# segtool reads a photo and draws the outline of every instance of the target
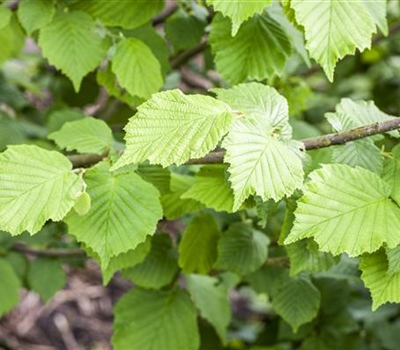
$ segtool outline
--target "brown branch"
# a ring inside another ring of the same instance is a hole
[[[165,9],[162,13],[153,18],[152,23],[153,26],[156,26],[165,22],[168,17],[169,17],[179,9],[178,5],[174,4],[173,4]]]
[[[192,58],[194,57],[205,50],[207,46],[207,42],[205,41],[203,42],[202,42],[196,46],[175,56],[170,59],[170,64],[172,69],[176,69],[183,65]]]
[[[76,168],[90,166],[97,163],[101,161],[104,157],[103,155],[91,154],[82,154],[78,155],[70,155],[66,157],[71,161],[75,169]]]
[[[335,145],[339,145],[344,144],[351,141],[364,138],[378,134],[380,134],[400,128],[400,118],[395,118],[387,121],[379,122],[349,130],[339,133],[334,133],[302,140],[306,150],[310,150],[323,148],[328,147]]]
[[[24,243],[16,242],[11,248],[11,250],[21,253],[34,255],[35,256],[49,257],[66,258],[81,257],[85,257],[86,255],[85,251],[78,249],[71,249],[53,248],[41,249],[33,248],[29,246]]]
[[[333,133],[321,136],[300,140],[304,145],[305,150],[313,150],[338,145],[344,144],[351,141],[364,138],[378,134],[380,134],[400,128],[400,118],[396,118],[381,122],[378,122],[342,132],[340,133]],[[218,151],[214,152],[211,152],[202,158],[192,159],[185,163],[185,165],[202,164],[219,164],[223,162],[225,151]],[[69,160],[73,163],[74,167],[89,166],[102,160],[104,156],[88,154],[76,155],[68,156]]]

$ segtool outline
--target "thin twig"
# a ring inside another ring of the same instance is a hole
[[[378,122],[342,132],[340,133],[333,133],[321,136],[300,140],[304,145],[305,150],[312,150],[329,147],[331,146],[344,144],[351,141],[368,137],[373,135],[380,134],[400,128],[400,118],[395,118],[382,122]],[[211,152],[202,158],[192,159],[185,163],[186,165],[199,164],[218,164],[222,163],[225,155],[225,151],[217,151],[215,152]],[[74,155],[68,157],[75,167],[89,166],[98,162],[105,157],[96,155]]]
[[[207,45],[208,45],[206,41],[202,42],[196,46],[175,56],[170,59],[170,64],[172,69],[176,69],[183,65],[184,64],[192,58],[204,51],[207,47]]]
[[[51,248],[41,249],[34,248],[29,246],[24,243],[17,242],[12,246],[11,250],[22,253],[29,254],[36,256],[49,257],[66,258],[81,257],[85,257],[86,255],[85,251],[78,249]]]
[[[169,17],[179,9],[178,5],[174,4],[173,5],[168,7],[159,15],[153,18],[152,23],[153,26],[156,26],[165,22],[168,17]]]

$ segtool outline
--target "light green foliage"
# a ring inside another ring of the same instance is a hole
[[[230,131],[223,144],[227,151],[224,161],[230,163],[229,170],[230,175],[229,179],[235,194],[234,210],[238,209],[245,199],[251,195],[256,194],[266,201],[271,198],[276,201],[292,194],[294,190],[302,185],[304,173],[301,160],[299,156],[299,149],[301,145],[287,140],[291,138],[291,128],[288,122],[288,109],[286,100],[272,88],[257,83],[243,84],[229,90],[216,90],[218,97],[229,104],[234,108],[238,108],[245,113],[244,117],[236,120],[233,124]]]
[[[83,192],[77,199],[73,208],[79,216],[80,215],[84,215],[90,210],[91,204],[91,198],[87,192]]]
[[[331,252],[334,256],[345,252],[350,256],[357,256],[363,253],[375,251],[385,243],[392,248],[400,244],[400,209],[387,198],[390,194],[390,186],[375,174],[362,168],[350,168],[348,165],[323,165],[321,169],[316,170],[310,174],[310,180],[305,186],[304,195],[298,202],[298,206],[295,212],[296,219],[292,230],[285,243],[291,243],[307,237],[313,237],[318,244],[321,251]]]
[[[0,275],[2,279],[2,285],[0,289],[0,316],[2,316],[8,312],[18,304],[19,300],[19,294],[20,282],[18,277],[15,273],[11,265],[5,259],[0,259]]]
[[[53,0],[23,0],[19,3],[18,10],[18,17],[21,24],[29,35],[33,33],[34,31],[42,28],[51,22],[55,13],[55,8]]]
[[[232,22],[232,36],[236,35],[242,23],[244,22],[256,13],[261,14],[265,8],[271,4],[271,0],[251,1],[246,1],[236,0],[232,1],[216,0],[207,0],[208,5],[213,5],[215,10],[221,12],[224,16],[228,16]]]
[[[0,9],[0,30],[8,25],[11,19],[12,15],[12,11],[10,10],[6,7],[1,6]]]
[[[153,164],[160,164],[165,167],[174,163],[180,165],[192,158],[200,158],[216,147],[219,140],[226,134],[233,119],[230,109],[226,104],[207,96],[186,96],[179,90],[171,90],[155,94],[146,102],[138,107],[138,112],[130,120],[126,127],[126,149],[123,155],[113,167],[114,170],[124,165],[141,162],[147,159]],[[151,122],[152,128],[147,127]]]
[[[21,28],[15,15],[13,15],[8,19],[9,15],[8,11],[2,10],[3,16],[3,23],[0,22],[0,41],[1,45],[0,56],[0,65],[10,58],[19,54],[24,44],[25,39]]]
[[[391,275],[400,272],[400,245],[396,247],[391,249],[387,248],[386,251],[388,265],[388,269],[387,273]]]
[[[95,30],[95,22],[89,15],[80,11],[72,11],[70,12],[57,14],[49,25],[41,29],[38,42],[42,50],[43,56],[48,59],[50,63],[60,70],[71,79],[76,91],[80,89],[81,82],[84,76],[95,69],[99,64],[105,55],[107,49],[103,40]]]
[[[75,236],[77,240],[83,242],[98,255],[104,270],[112,257],[136,248],[138,244],[144,242],[147,236],[154,233],[158,221],[162,216],[162,210],[158,198],[160,193],[150,184],[141,179],[136,173],[124,173],[115,175],[109,171],[108,163],[102,162],[86,172],[84,177],[87,187],[87,191],[91,198],[91,207],[89,212],[82,216],[74,212],[70,213],[66,219],[69,229],[69,233]]]
[[[319,291],[308,278],[300,276],[295,278],[291,278],[280,284],[273,292],[273,306],[276,311],[286,322],[290,324],[295,333],[301,325],[311,321],[316,317],[320,305],[321,297]]]
[[[370,290],[372,299],[372,309],[375,310],[380,306],[388,302],[400,302],[400,272],[388,273],[388,264],[385,252],[383,249],[371,254],[367,254],[362,256],[360,264],[360,268],[362,272],[361,278],[368,289]]]
[[[145,181],[149,182],[155,186],[159,191],[161,195],[163,195],[170,192],[170,183],[172,180],[170,169],[166,168],[162,168],[161,166],[142,163],[137,167],[137,172]],[[172,184],[175,190],[176,189],[175,182]]]
[[[158,289],[171,283],[178,270],[177,257],[176,251],[174,249],[170,237],[166,234],[157,234],[152,238],[150,251],[142,262],[124,271],[123,275],[133,281],[137,285],[145,288],[154,289]]]
[[[183,199],[193,199],[204,204],[204,205],[217,211],[225,211],[231,213],[233,210],[233,206],[234,198],[233,193],[227,181],[226,170],[226,166],[222,165],[212,165],[210,166],[203,166],[200,171],[196,174],[193,185],[180,197]]]
[[[310,240],[302,240],[286,246],[287,253],[289,257],[290,261],[290,273],[292,277],[302,272],[315,272],[327,270],[331,267],[336,264],[337,260],[331,254],[319,251],[318,246],[314,241]]]
[[[392,149],[390,156],[386,158],[384,162],[384,166],[382,175],[382,179],[386,181],[390,185],[391,189],[390,196],[395,200],[398,205],[400,205],[400,146],[397,146]]]
[[[68,109],[64,108],[66,109],[61,109],[53,111],[48,115],[47,120],[47,125],[49,133],[56,131],[58,131],[65,123],[79,120],[85,118],[86,116],[82,113],[72,109]]]
[[[204,34],[204,30],[206,23],[197,17],[182,10],[179,10],[174,14],[166,21],[165,30],[166,36],[168,40],[172,43],[176,51],[189,48],[194,46],[200,42],[202,37]]]
[[[114,333],[112,340],[112,344],[116,350],[125,350],[131,348],[145,350],[168,349],[174,349],[197,350],[199,347],[199,338],[196,319],[197,313],[195,308],[188,294],[184,290],[164,291],[151,291],[137,288],[132,291],[127,293],[118,301],[114,312],[115,316]]]
[[[160,63],[147,45],[137,38],[122,39],[117,46],[116,51],[112,59],[112,70],[115,74],[121,87],[125,88],[131,95],[138,96],[145,99],[149,98],[151,94],[157,92],[163,84],[163,80],[162,76]]]
[[[388,25],[386,17],[387,6],[387,2],[382,0],[373,1],[367,0],[363,0],[363,3],[367,10],[374,20],[377,26],[381,31],[384,35],[388,35]]]
[[[221,340],[221,341],[225,346],[227,342],[227,326],[230,324],[231,314],[230,302],[228,296],[228,288],[220,281],[214,277],[191,274],[186,277],[187,288],[193,299],[193,302],[200,311],[201,316],[212,324]]]
[[[232,84],[236,84],[249,80],[262,80],[273,76],[282,74],[287,60],[291,52],[291,47],[290,42],[285,32],[279,24],[266,14],[262,15],[256,15],[242,25],[239,30],[236,36],[232,37],[229,25],[230,20],[217,13],[213,20],[211,32],[209,40],[212,50],[215,55],[215,63],[219,72],[226,80]]]
[[[217,94],[217,99],[227,103],[231,108],[244,114],[245,119],[255,119],[264,121],[266,125],[265,133],[277,133],[280,138],[285,139],[291,139],[292,135],[292,129],[289,123],[288,101],[273,88],[260,83],[252,83],[241,84],[229,89],[223,89],[217,88],[210,90]]]
[[[56,142],[59,147],[70,151],[75,150],[79,153],[87,153],[102,154],[110,149],[113,143],[113,139],[111,130],[105,122],[101,120],[88,117],[80,120],[68,122],[63,125],[61,129],[50,134],[48,138]]]
[[[147,23],[147,24],[129,31],[125,31],[126,35],[130,37],[131,36],[135,38],[140,40],[149,47],[154,55],[160,63],[163,76],[170,70],[169,57],[169,48],[164,38],[158,33],[157,29],[152,26],[151,23]]]
[[[151,247],[151,237],[148,237],[144,242],[137,245],[136,248],[127,252],[119,254],[111,258],[107,267],[102,269],[103,283],[105,285],[107,285],[115,273],[120,270],[136,266],[144,260],[150,251]]]
[[[303,26],[305,31],[306,45],[311,57],[315,59],[323,68],[329,80],[333,82],[334,69],[338,60],[349,54],[354,54],[356,49],[361,51],[370,47],[372,34],[376,32],[375,22],[373,18],[362,1],[351,1],[331,0],[316,2],[297,0],[292,0],[290,3],[291,8],[295,11],[295,16],[298,23]]]
[[[94,17],[99,19],[104,24],[108,26],[117,26],[130,29],[136,28],[143,25],[151,19],[151,18],[162,10],[164,5],[164,0],[139,1],[133,0],[98,2],[98,0],[86,0],[74,3],[71,7],[75,9],[79,9],[87,12]]]
[[[96,76],[97,81],[99,85],[103,86],[106,90],[108,94],[117,98],[123,102],[131,106],[135,106],[141,104],[144,100],[138,97],[130,95],[127,90],[121,88],[118,82],[117,82],[115,74],[111,71],[111,65],[109,64],[106,68],[102,69],[98,69]]]
[[[9,147],[4,153],[0,154],[0,228],[9,232],[14,235],[19,234],[26,230],[32,234],[38,232],[47,220],[60,221],[73,206],[83,187],[81,179],[71,171],[72,165],[67,158],[58,152],[45,150],[35,146],[19,145]]]
[[[354,101],[348,98],[343,98],[336,106],[336,113],[327,113],[326,116],[329,122],[336,131],[342,131],[366,125],[394,119],[395,117],[387,114],[378,109],[373,101]],[[393,131],[389,131],[388,134],[394,137],[400,137],[399,131],[395,130]]]
[[[210,272],[217,258],[217,245],[221,234],[214,219],[211,215],[200,215],[192,219],[183,234],[183,237],[179,245],[179,265],[182,269],[184,273],[191,273],[196,272],[202,274],[206,274]]]
[[[182,198],[183,194],[185,193],[194,185],[195,179],[194,177],[185,175],[180,175],[175,173],[171,173],[170,184],[170,190],[166,193],[162,195],[161,200],[162,208],[163,206],[164,216],[169,220],[173,220],[185,215],[188,214],[194,213],[204,208],[203,204],[193,199]]]
[[[226,269],[240,275],[245,275],[253,272],[265,262],[268,256],[268,252],[269,238],[263,233],[254,229],[251,225],[244,223],[236,223],[231,225],[227,231],[223,232],[222,236],[218,244],[218,259],[215,265],[216,269]]]
[[[383,158],[379,148],[375,145],[371,139],[363,139],[352,142],[349,142],[342,146],[335,147],[332,154],[332,158],[333,162],[342,164],[346,164],[352,167],[359,166],[369,170],[378,174],[381,174],[383,167]]]
[[[48,302],[54,295],[58,291],[63,288],[66,282],[66,274],[61,265],[60,261],[54,259],[37,257],[34,261],[30,263],[27,276],[27,280],[30,288],[37,293],[38,293],[44,302]]]

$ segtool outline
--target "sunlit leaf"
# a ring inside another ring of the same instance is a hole
[[[26,230],[32,234],[38,232],[47,220],[60,221],[74,205],[76,200],[81,193],[83,186],[81,179],[72,172],[72,165],[66,157],[56,151],[48,151],[32,145],[21,145],[17,146],[10,146],[5,152],[0,154],[0,228],[15,235],[19,234]]]
[[[136,248],[137,245],[145,241],[146,237],[154,233],[158,221],[162,216],[162,210],[158,199],[159,195],[157,189],[134,173],[124,173],[115,175],[109,171],[109,165],[103,161],[86,172],[84,177],[87,187],[87,192],[91,198],[91,207],[88,213],[82,216],[74,212],[70,213],[66,219],[69,229],[69,233],[75,236],[77,240],[83,242],[99,256],[103,270],[107,265],[112,257]]]
[[[147,159],[153,164],[160,164],[165,167],[174,163],[180,165],[192,158],[200,158],[215,148],[219,140],[226,134],[233,119],[230,109],[226,104],[207,96],[186,96],[179,90],[171,90],[155,94],[147,101],[138,108],[138,112],[130,120],[126,128],[126,149],[123,155],[113,167],[113,169],[132,163],[138,163]]]
[[[318,244],[320,250],[330,252],[334,255],[346,253],[350,256],[357,256],[363,253],[377,251],[385,242],[390,249],[400,244],[400,210],[388,197],[391,191],[390,186],[375,174],[362,168],[352,168],[346,165],[323,165],[321,169],[316,170],[310,174],[310,181],[306,183],[303,196],[298,202],[298,206],[295,212],[296,219],[291,232],[284,243],[288,244],[304,238],[312,237]]]

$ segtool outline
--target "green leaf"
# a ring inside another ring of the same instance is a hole
[[[400,205],[400,144],[392,149],[391,153],[391,157],[387,157],[384,162],[384,166],[382,175],[382,179],[386,181],[391,187],[391,191],[390,196],[395,200],[398,205]]]
[[[292,139],[292,128],[289,123],[288,101],[273,88],[260,83],[253,82],[238,85],[232,88],[226,89],[214,88],[211,91],[217,94],[217,99],[227,103],[232,109],[244,114],[245,117],[254,118],[264,121],[268,125],[266,132],[275,132],[279,134],[280,138],[287,140]]]
[[[359,166],[376,173],[379,175],[382,173],[383,165],[383,157],[381,153],[379,148],[375,145],[371,139],[364,139],[351,142],[349,142],[342,146],[338,146],[334,148],[332,156],[332,161],[336,163],[346,164],[352,167]]]
[[[269,240],[267,236],[263,233],[254,229],[251,225],[244,223],[236,223],[231,225],[227,231],[223,232],[222,236],[218,244],[218,258],[215,267],[219,269],[225,269],[241,275],[245,275],[255,271],[258,268],[267,260]]]
[[[18,10],[18,17],[21,24],[26,31],[29,35],[36,30],[42,28],[51,22],[55,13],[55,9],[54,2],[50,0],[23,0],[19,3]]]
[[[335,130],[339,132],[363,126],[377,122],[381,122],[394,119],[396,117],[386,114],[377,108],[373,101],[354,101],[344,97],[337,106],[336,104],[336,113],[326,113],[326,117]],[[400,135],[399,131],[396,130],[386,133],[394,137],[399,137]]]
[[[275,311],[288,323],[290,324],[295,333],[301,325],[311,321],[317,316],[321,300],[321,296],[319,291],[308,278],[302,277],[295,277],[287,280],[274,290],[272,303]]]
[[[204,34],[204,30],[206,23],[195,16],[187,13],[187,11],[179,10],[168,18],[165,25],[165,33],[167,38],[173,45],[176,51],[182,50],[190,48],[194,46],[200,42]]]
[[[332,255],[328,253],[320,252],[317,245],[314,241],[310,240],[301,240],[285,247],[290,260],[290,275],[294,276],[302,272],[316,272],[323,271],[327,270],[337,263],[336,259]]]
[[[147,236],[154,233],[158,221],[162,216],[162,210],[158,199],[159,193],[152,185],[143,180],[135,173],[111,174],[108,163],[102,162],[86,172],[84,178],[87,185],[87,191],[91,198],[92,205],[90,210],[86,215],[80,216],[76,212],[71,212],[66,219],[69,229],[69,233],[75,236],[77,240],[83,242],[98,255],[104,270],[112,257],[136,248],[138,244],[144,242]]]
[[[388,265],[387,273],[392,275],[396,273],[400,272],[400,245],[392,249],[386,248],[386,252]]]
[[[116,51],[112,59],[112,70],[118,79],[120,85],[128,91],[132,95],[141,97],[145,99],[149,98],[151,94],[156,92],[163,86],[163,81],[160,63],[154,55],[148,46],[136,38],[122,39],[117,46]]]
[[[193,176],[182,175],[174,173],[171,173],[170,188],[171,190],[163,195],[162,194],[161,201],[164,212],[164,216],[169,220],[174,220],[188,214],[194,213],[204,208],[204,205],[197,201],[193,199],[182,199],[183,194],[185,193],[193,186],[195,179]]]
[[[126,151],[113,167],[115,169],[128,164],[141,162],[147,159],[153,164],[160,164],[165,167],[174,163],[180,165],[192,158],[200,158],[216,147],[219,141],[227,132],[233,120],[233,116],[230,112],[230,108],[224,103],[207,96],[186,96],[179,90],[171,90],[155,94],[147,101],[138,108],[138,112],[130,120],[125,129]]]
[[[361,278],[368,289],[370,290],[372,299],[372,310],[376,310],[379,306],[389,302],[400,302],[400,272],[392,273],[388,273],[388,264],[385,252],[383,249],[371,254],[366,254],[361,257],[360,268],[362,272]]]
[[[138,167],[137,172],[145,181],[149,182],[155,186],[159,191],[162,195],[170,192],[171,172],[169,169],[156,165],[140,164]]]
[[[196,174],[193,186],[180,197],[183,199],[193,199],[201,203],[210,208],[220,211],[233,212],[233,206],[234,198],[233,193],[226,179],[226,165],[211,165],[209,166],[203,166],[200,171]]]
[[[44,302],[48,302],[54,295],[55,293],[63,288],[67,280],[66,278],[66,274],[61,265],[60,261],[54,259],[38,257],[34,261],[30,263],[27,276],[28,283],[30,288],[37,293],[38,293]]]
[[[230,163],[229,170],[230,175],[229,180],[231,182],[235,197],[234,206],[234,211],[238,209],[245,199],[254,194],[258,195],[265,201],[271,198],[275,201],[281,200],[284,196],[289,196],[298,188],[302,186],[304,174],[302,162],[298,154],[299,153],[300,145],[279,140],[272,130],[268,130],[269,125],[264,121],[253,118],[251,119],[241,119],[234,122],[228,135],[224,140],[223,145],[226,149],[225,162]]]
[[[354,54],[356,49],[360,51],[370,47],[372,34],[376,33],[376,28],[372,17],[361,1],[344,1],[332,0],[322,1],[317,3],[308,1],[296,0],[292,0],[290,4],[295,13],[297,22],[304,27],[306,40],[306,46],[310,53],[310,56],[316,60],[323,68],[329,80],[333,82],[334,69],[338,60],[349,54]]]
[[[48,139],[55,141],[58,146],[69,151],[75,150],[79,153],[87,153],[102,154],[110,149],[113,143],[113,139],[111,130],[106,123],[102,120],[87,117],[87,118],[82,119],[65,123],[61,129],[48,135]]]
[[[17,20],[15,15],[12,15],[10,19],[7,20],[8,14],[3,14],[3,24],[0,23],[0,41],[1,45],[0,56],[0,65],[10,58],[19,54],[24,45],[25,37],[23,32]]]
[[[38,232],[47,220],[59,221],[68,213],[75,203],[83,188],[83,184],[80,178],[72,172],[72,165],[68,159],[58,152],[45,150],[33,145],[20,145],[9,147],[5,152],[0,154],[0,228],[14,235],[19,234],[26,230],[32,234]]]
[[[311,62],[307,51],[305,47],[305,42],[303,33],[293,21],[291,16],[287,15],[286,6],[282,7],[278,2],[274,2],[270,8],[268,8],[268,13],[275,21],[281,25],[287,34],[291,41],[293,47],[301,57],[309,69],[311,66]]]
[[[377,26],[386,37],[388,34],[388,25],[386,15],[387,17],[386,9],[387,11],[387,2],[385,1],[377,1],[363,0],[363,3],[367,10],[374,20]]]
[[[135,266],[124,271],[123,276],[132,280],[137,285],[145,288],[154,289],[158,289],[171,283],[178,270],[177,257],[176,251],[173,246],[170,237],[166,234],[157,234],[152,238],[151,245],[151,250],[143,261]]]
[[[124,31],[128,36],[132,36],[140,40],[149,47],[154,55],[160,63],[163,76],[170,70],[169,58],[170,52],[166,42],[164,38],[160,35],[155,27],[149,22],[147,24],[129,31]]]
[[[130,95],[126,90],[121,88],[117,81],[115,76],[111,69],[111,65],[110,64],[103,69],[98,69],[96,77],[98,84],[104,87],[109,95],[113,96],[130,106],[136,106],[142,103],[144,99],[138,98],[140,97]]]
[[[87,117],[82,113],[78,111],[76,111],[72,109],[64,108],[65,109],[61,109],[53,111],[48,115],[47,121],[47,125],[49,133],[56,131],[57,131],[62,128],[63,125],[68,122],[76,121]]]
[[[231,310],[227,287],[215,277],[197,275],[191,274],[186,277],[187,288],[193,299],[193,302],[200,311],[202,317],[208,321],[215,329],[223,344],[227,345],[227,328],[230,322],[231,316]]]
[[[91,198],[87,192],[83,192],[78,198],[73,208],[79,216],[80,215],[85,215],[90,210],[91,206]]]
[[[375,251],[385,243],[392,249],[400,243],[400,210],[388,197],[390,193],[390,186],[375,174],[362,168],[352,168],[346,165],[322,165],[322,169],[315,170],[310,175],[310,181],[306,183],[303,196],[298,202],[298,206],[295,212],[296,219],[292,230],[284,244],[292,243],[306,237],[313,237],[318,244],[321,251],[327,251],[335,255],[346,253],[350,256],[357,256],[363,253]]]
[[[183,233],[183,237],[179,245],[179,265],[182,269],[184,273],[191,273],[196,272],[201,274],[205,274],[209,273],[217,259],[217,244],[221,234],[215,220],[210,214],[194,217]]]
[[[297,187],[302,186],[304,173],[300,153],[301,143],[290,141],[292,132],[291,126],[288,122],[288,107],[286,99],[277,93],[274,89],[258,83],[240,84],[229,90],[216,89],[212,90],[217,94],[217,98],[227,103],[234,109],[244,113],[244,117],[235,120],[228,135],[223,142],[223,146],[227,149],[224,161],[230,163],[229,170],[230,175],[229,180],[231,182],[235,197],[233,211],[237,210],[246,198],[254,194],[258,195],[265,201],[271,198],[277,201],[286,195],[291,195]]]
[[[0,259],[0,275],[2,278],[2,285],[0,289],[0,316],[2,316],[8,312],[13,308],[18,305],[19,299],[19,294],[20,282],[18,277],[15,273],[10,263],[3,259]]]
[[[9,24],[12,16],[12,11],[6,7],[0,6],[0,30],[5,27]]]
[[[197,312],[189,296],[186,292],[181,290],[167,291],[150,291],[137,288],[123,296],[118,302],[114,311],[115,316],[114,331],[112,343],[116,350],[135,349],[147,350],[166,349],[198,350],[200,343],[197,325]]]
[[[291,47],[290,42],[286,34],[280,25],[266,14],[262,15],[256,15],[243,24],[240,28],[236,36],[232,37],[230,32],[229,19],[217,14],[213,20],[209,40],[212,50],[215,55],[215,63],[219,72],[226,80],[232,84],[242,83],[246,80],[263,80],[283,73],[286,62],[291,53]]]
[[[164,0],[141,1],[129,0],[123,1],[101,2],[97,0],[87,0],[83,1],[79,1],[72,5],[72,8],[80,9],[99,19],[105,26],[116,26],[131,29],[142,26],[163,9],[164,5]]]
[[[51,23],[45,27],[41,29],[38,42],[42,50],[43,56],[48,59],[50,63],[60,70],[71,79],[75,89],[75,91],[79,91],[82,79],[86,75],[97,67],[105,55],[107,48],[102,39],[96,32],[96,25],[93,19],[86,13],[79,11],[72,11],[57,14]]]
[[[224,16],[228,16],[232,22],[232,36],[236,35],[242,23],[251,17],[256,13],[261,14],[265,8],[271,4],[271,0],[251,1],[247,1],[235,0],[231,1],[219,0],[207,0],[207,4],[212,5],[216,11],[221,12]]]
[[[149,236],[144,242],[137,245],[136,248],[127,252],[119,254],[111,258],[106,268],[102,268],[103,285],[107,285],[115,273],[116,271],[133,267],[143,262],[146,257],[150,251],[151,247],[151,239]]]

